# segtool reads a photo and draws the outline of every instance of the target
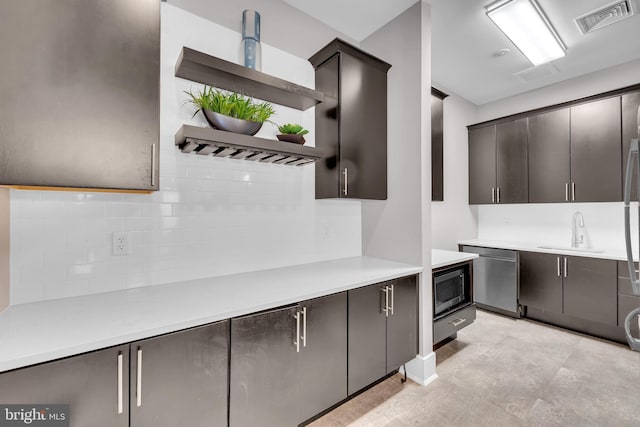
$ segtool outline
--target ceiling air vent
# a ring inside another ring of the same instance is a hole
[[[631,0],[624,0],[612,3],[593,11],[587,13],[574,19],[582,34],[585,34],[630,17],[634,14]]]

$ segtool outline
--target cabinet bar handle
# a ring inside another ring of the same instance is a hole
[[[559,255],[557,258],[557,277],[561,277],[561,263]]]
[[[564,257],[564,277],[568,277],[568,262],[567,257]]]
[[[456,319],[455,319],[450,322],[449,323],[455,327],[456,327],[461,324],[467,321],[465,320],[467,319],[458,318]]]
[[[385,295],[385,305],[382,311],[384,312],[386,317],[388,317],[389,313],[389,291],[388,286],[385,286],[382,290],[382,291]]]
[[[575,182],[573,182],[571,183],[572,189],[572,201],[575,201],[576,193],[576,186]]]
[[[303,319],[302,332],[302,337],[303,347],[306,347],[307,339],[307,308],[303,306],[302,313]]]
[[[344,186],[343,191],[344,195],[348,195],[348,169],[346,168],[344,168],[344,173],[343,171],[344,179]]]
[[[565,201],[569,201],[569,182],[565,183]]]
[[[492,187],[491,192],[491,203],[495,203],[495,189],[496,188]]]
[[[389,309],[390,309],[390,314],[393,315],[394,313],[394,285],[391,285],[389,286],[391,294],[390,301],[391,301]]]
[[[152,156],[151,163],[151,186],[155,186],[155,173],[156,153],[156,144],[152,144],[151,151]]]
[[[142,350],[139,346],[137,351],[137,355],[136,390],[136,404],[139,408],[142,404]]]
[[[497,202],[499,205],[500,201],[501,195],[500,193],[501,193],[500,189],[501,191],[500,187],[497,187]]]
[[[118,414],[123,414],[123,354],[119,351],[117,358],[117,406]]]
[[[293,316],[296,320],[296,338],[294,342],[294,344],[296,347],[296,352],[300,353],[300,313],[299,311]]]

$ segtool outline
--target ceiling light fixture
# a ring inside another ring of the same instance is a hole
[[[527,58],[535,66],[542,64],[565,56],[566,48],[541,9],[535,0],[499,0],[486,6],[486,14]]]

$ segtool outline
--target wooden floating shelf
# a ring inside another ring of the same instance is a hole
[[[198,155],[220,157],[227,157],[235,159],[288,165],[293,166],[300,166],[313,163],[323,158],[323,150],[313,147],[306,147],[301,145],[228,132],[209,128],[205,128],[187,125],[183,125],[175,136],[175,143],[183,153],[193,153]]]
[[[236,92],[252,97],[301,110],[309,109],[324,100],[324,93],[227,61],[183,46],[175,68],[175,76],[222,89]]]

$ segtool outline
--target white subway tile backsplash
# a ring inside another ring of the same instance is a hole
[[[192,119],[192,109],[184,104],[184,90],[203,86],[174,77],[174,64],[183,45],[237,62],[239,37],[237,33],[162,3],[162,18],[160,172],[160,191],[150,194],[21,191],[11,190],[11,303],[15,304],[181,281],[361,255],[360,201],[314,200],[314,166],[294,167],[183,154],[174,145],[174,134],[183,123],[206,126],[200,114]],[[313,88],[314,73],[310,63],[263,44],[263,71]],[[276,122],[298,122],[311,131],[306,144],[314,145],[314,109],[303,112],[276,105]],[[114,257],[111,252],[111,234],[116,231],[128,231],[132,254]],[[257,136],[275,139],[276,128],[266,124]]]

